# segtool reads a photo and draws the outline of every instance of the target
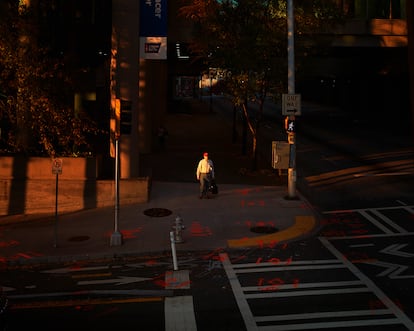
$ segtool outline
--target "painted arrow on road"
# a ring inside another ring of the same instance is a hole
[[[54,269],[46,270],[42,271],[42,273],[57,274],[62,274],[67,273],[78,272],[93,271],[107,269],[119,268],[122,266],[113,266],[103,265],[105,266],[89,267],[70,267]]]
[[[394,244],[387,247],[380,251],[381,253],[393,255],[397,256],[406,257],[411,258],[409,257],[414,257],[414,254],[412,253],[400,251],[405,247],[409,245],[407,244]]]
[[[76,284],[79,285],[92,285],[105,284],[109,284],[116,283],[113,285],[121,285],[139,282],[147,281],[153,279],[151,278],[133,277],[121,276],[115,279],[92,280],[88,281],[80,281]]]
[[[0,292],[8,292],[16,290],[16,289],[11,287],[3,286],[0,285]]]
[[[414,278],[414,275],[400,275],[403,273],[410,267],[407,266],[379,261],[374,262],[370,262],[366,261],[368,262],[363,262],[363,263],[380,267],[387,268],[384,271],[376,275],[378,277],[387,276],[387,274],[390,279],[403,279]]]

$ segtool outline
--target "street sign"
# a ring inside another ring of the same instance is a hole
[[[62,172],[63,160],[59,158],[54,158],[52,162],[52,174],[62,174]]]
[[[294,115],[296,116],[301,115],[301,95],[299,94],[282,94],[282,115]]]

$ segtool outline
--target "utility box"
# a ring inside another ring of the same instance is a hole
[[[288,142],[284,141],[272,141],[272,167],[275,169],[288,169],[289,167],[290,151],[290,145]]]

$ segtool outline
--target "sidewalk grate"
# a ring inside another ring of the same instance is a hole
[[[254,233],[269,234],[274,233],[279,231],[276,227],[270,226],[255,226],[250,228],[250,231]]]
[[[172,211],[168,209],[162,208],[149,208],[151,209],[147,209],[143,212],[144,214],[144,215],[152,217],[164,217],[168,216],[172,214]]]

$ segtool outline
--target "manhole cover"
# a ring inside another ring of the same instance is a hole
[[[149,209],[148,209],[143,212],[146,216],[155,217],[164,217],[168,216],[172,214],[172,211],[168,209],[162,208],[151,208]]]
[[[255,226],[250,228],[250,231],[255,233],[268,234],[274,233],[278,231],[278,229],[272,226]]]
[[[90,239],[90,237],[88,236],[73,236],[68,239],[68,241],[75,242],[80,242],[85,241]]]

